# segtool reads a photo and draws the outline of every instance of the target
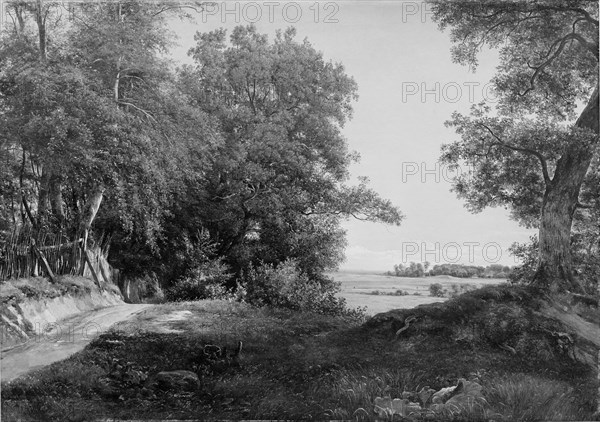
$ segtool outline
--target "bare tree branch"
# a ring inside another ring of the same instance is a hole
[[[129,102],[128,102],[121,100],[117,100],[117,103],[123,105],[130,106],[139,111],[143,113],[147,117],[156,123],[157,123],[156,119],[148,112],[145,110]]]
[[[194,10],[196,13],[200,13],[204,12],[204,9],[205,5],[209,5],[216,4],[212,2],[208,2],[206,3],[202,3],[198,4],[198,8],[190,5],[189,4],[175,5],[166,6],[164,7],[160,10],[152,15],[153,17],[158,15],[166,11],[176,9],[185,9],[185,8]]]
[[[577,208],[586,209],[590,209],[594,207],[593,205],[589,204],[585,204],[578,201],[576,205]]]
[[[534,66],[535,70],[533,74],[530,79],[530,87],[526,89],[523,93],[518,93],[519,96],[524,96],[534,89],[535,89],[535,82],[539,74],[558,57],[563,50],[567,42],[572,39],[576,39],[575,36],[576,34],[571,33],[553,43],[549,50],[547,55],[548,59],[538,66]],[[555,47],[559,43],[558,49],[549,57],[550,53]]]

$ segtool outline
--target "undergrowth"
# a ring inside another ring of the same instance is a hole
[[[596,404],[597,379],[587,366],[553,350],[543,358],[524,345],[521,350],[516,346],[526,338],[537,339],[535,324],[550,324],[543,320],[536,320],[527,309],[535,309],[540,303],[533,292],[499,285],[473,291],[443,303],[396,311],[374,317],[368,324],[360,325],[354,319],[286,309],[256,308],[244,303],[212,301],[157,305],[133,322],[125,323],[94,341],[82,352],[3,386],[2,420],[51,420],[72,421],[108,417],[128,419],[325,419],[376,420],[373,404],[376,397],[413,397],[416,391],[428,386],[435,390],[455,385],[460,377],[482,384],[486,403],[464,410],[460,415],[451,413],[432,415],[437,420],[591,420]],[[183,369],[195,372],[200,380],[200,388],[191,392],[164,391],[153,388],[151,382],[158,372]],[[244,346],[239,362],[211,361],[203,351],[206,344],[232,349],[240,339]],[[532,320],[535,325],[524,324],[519,335],[502,337],[503,343],[515,348],[516,355],[498,345],[504,318],[515,328],[513,319]],[[190,311],[190,318],[169,323],[168,328],[175,332],[165,332],[157,321],[159,316],[182,310]],[[398,339],[394,335],[396,326],[409,314],[419,317]]]

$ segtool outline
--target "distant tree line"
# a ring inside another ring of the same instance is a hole
[[[474,277],[481,278],[509,278],[514,271],[514,267],[505,266],[497,264],[493,264],[485,267],[481,266],[466,265],[460,264],[444,264],[434,265],[430,270],[430,263],[426,261],[423,263],[418,263],[412,262],[408,265],[398,264],[394,266],[394,271],[389,271],[385,274],[400,277],[420,277],[445,275],[462,278],[470,278]]]

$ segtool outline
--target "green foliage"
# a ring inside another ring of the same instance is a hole
[[[480,318],[479,322],[482,335],[486,340],[493,344],[500,344],[511,343],[519,337],[522,333],[531,328],[531,322],[528,315],[521,307],[510,304],[494,304],[488,308],[484,314]]]
[[[598,286],[598,281],[600,278],[600,255],[596,252],[600,250],[600,228],[586,222],[581,223],[576,220],[575,228],[572,235],[571,244],[576,275],[589,292],[596,293]],[[531,280],[538,266],[539,246],[539,242],[537,236],[532,236],[527,244],[513,243],[509,249],[511,253],[523,263],[515,268],[509,279],[512,283],[526,283]]]
[[[87,201],[97,192],[102,192],[100,207],[93,227],[97,234],[106,234],[114,240],[110,261],[123,269],[126,275],[156,272],[162,275],[160,266],[150,266],[160,255],[159,245],[165,230],[165,218],[170,215],[173,198],[186,178],[194,179],[207,163],[206,151],[220,139],[214,123],[204,112],[190,106],[184,87],[179,85],[164,56],[171,43],[171,36],[166,27],[168,16],[179,12],[177,7],[163,9],[161,5],[132,1],[115,3],[77,4],[72,12],[78,17],[65,22],[61,5],[12,3],[8,6],[23,19],[24,31],[16,21],[14,31],[3,32],[0,50],[0,87],[3,113],[0,122],[2,132],[10,134],[2,144],[0,155],[8,164],[1,173],[1,182],[9,196],[0,201],[0,220],[9,220],[13,226],[28,223],[62,232],[72,239],[84,219]],[[21,204],[29,209],[31,216],[18,211]],[[40,43],[42,31],[46,36],[46,44]]]
[[[461,284],[454,283],[450,285],[449,297],[453,298],[465,293],[466,292],[470,291],[475,289],[475,286],[468,284],[463,283]]]
[[[416,389],[421,377],[417,373],[403,368],[399,369],[348,370],[337,371],[333,376],[329,393],[335,406],[326,410],[328,418],[347,420],[351,419],[362,420],[371,420],[374,398],[383,396],[402,397],[403,392]]]
[[[401,264],[394,265],[394,272],[396,276],[401,277],[423,277],[425,274],[425,270],[423,264],[419,263],[411,262],[408,268]]]
[[[509,249],[509,252],[522,262],[521,266],[517,266],[509,278],[510,281],[514,283],[531,280],[537,268],[539,249],[539,244],[537,236],[532,236],[529,243],[521,244],[514,242]]]
[[[12,280],[8,280],[0,282],[1,289],[0,300],[2,304],[17,304],[27,298],[38,300],[50,299],[66,295],[70,295],[87,294],[96,288],[92,280],[83,277],[63,276],[59,276],[56,283],[50,282],[49,279],[43,277],[27,278]]]
[[[166,292],[166,298],[170,301],[189,301],[205,299],[224,299],[231,296],[224,284],[229,280],[230,276],[228,272],[229,267],[219,260],[212,260],[200,264],[188,272],[188,274],[175,282]]]
[[[165,298],[165,294],[155,273],[149,272],[145,273],[141,272],[142,275],[135,277],[127,277],[126,281],[130,287],[129,290],[135,292],[133,297],[129,297],[128,299],[134,302],[149,303],[159,303],[163,302]]]
[[[569,420],[572,415],[576,413],[573,407],[573,389],[564,383],[537,376],[522,374],[513,374],[504,376],[491,378],[486,384],[486,390],[488,401],[494,412],[502,416],[502,420],[511,421],[527,421],[544,420],[549,421],[554,420],[558,421]]]
[[[523,332],[516,340],[514,347],[517,354],[523,356],[528,356],[532,358],[538,359],[541,361],[549,361],[556,358],[555,347],[548,339],[546,336],[533,332]]]
[[[526,227],[539,227],[540,255],[534,281],[541,285],[582,290],[581,285],[575,281],[569,241],[574,217],[597,233],[597,215],[586,210],[598,209],[597,178],[598,146],[598,3],[581,0],[575,0],[566,3],[552,4],[545,2],[433,2],[433,15],[441,29],[450,29],[454,61],[474,68],[478,65],[477,56],[484,45],[499,49],[500,63],[493,81],[496,101],[474,105],[469,115],[454,113],[447,125],[455,129],[461,139],[443,146],[441,160],[453,169],[466,168],[453,182],[453,189],[473,213],[488,207],[505,206],[511,210],[513,218]],[[582,208],[581,201],[584,197],[590,202]],[[526,271],[516,274],[516,278],[528,275]],[[582,103],[587,104],[583,111],[577,107]]]
[[[485,267],[459,264],[436,264],[429,270],[430,262],[420,263],[411,262],[407,267],[401,264],[394,265],[394,273],[388,272],[387,275],[394,275],[400,277],[418,277],[444,275],[463,278],[479,277],[480,278],[507,278],[512,274],[513,268],[497,264],[492,264]]]
[[[12,2],[8,6],[16,18],[11,29],[3,34],[0,50],[0,126],[7,135],[0,149],[0,187],[7,194],[0,199],[0,233],[27,222],[61,232],[72,238],[91,221],[91,237],[104,235],[111,239],[109,261],[130,278],[155,273],[167,288],[175,280],[190,290],[198,277],[189,273],[197,263],[222,258],[231,268],[230,286],[243,269],[263,261],[276,266],[287,259],[295,259],[303,274],[320,285],[323,272],[334,269],[344,258],[345,234],[340,222],[350,217],[399,225],[403,215],[368,187],[365,177],[355,186],[348,186],[348,167],[358,156],[349,150],[341,129],[351,116],[358,86],[341,65],[329,62],[306,41],[296,42],[294,29],[278,32],[273,41],[252,26],[234,28],[228,43],[224,29],[196,35],[197,46],[190,51],[194,64],[175,71],[165,58],[173,41],[167,25],[172,15],[183,17],[185,7],[131,1],[110,3],[84,3],[74,6],[74,17],[65,25],[58,25],[62,15],[58,4]],[[100,198],[98,213],[88,213],[91,198]]]
[[[580,208],[575,214],[571,241],[571,245],[573,252],[573,259],[577,274],[580,279],[589,292],[597,292],[600,278],[600,224],[597,223],[600,221],[600,156],[597,156],[592,162],[590,170],[586,176],[586,181],[585,188],[581,193],[581,202],[587,204],[588,208]]]
[[[431,296],[438,297],[444,297],[445,295],[445,291],[440,283],[434,283],[429,286],[429,291]]]
[[[318,279],[324,271],[336,268],[343,258],[344,232],[340,226],[341,219],[353,216],[364,220],[398,224],[402,217],[397,209],[368,188],[366,179],[362,178],[358,186],[346,186],[349,166],[357,156],[349,150],[340,130],[352,114],[352,103],[356,98],[356,82],[347,75],[342,65],[329,62],[307,41],[297,42],[293,28],[278,33],[272,41],[253,26],[239,26],[232,31],[228,43],[225,29],[196,34],[197,45],[189,51],[196,64],[182,68],[180,79],[199,108],[217,118],[223,131],[224,143],[214,152],[210,170],[204,174],[202,184],[202,199],[193,210],[220,245],[216,253],[224,257],[237,276],[248,266],[257,266],[261,262],[277,265],[288,259],[295,259],[302,272],[312,279]]]
[[[451,333],[454,327],[465,326],[471,329],[489,326],[489,330],[495,329],[490,321],[500,321],[504,315],[510,317],[512,310],[518,314],[525,313],[531,322],[531,310],[539,310],[539,303],[536,296],[540,293],[527,286],[516,286],[505,283],[498,285],[491,285],[473,290],[467,291],[444,302],[432,304],[411,309],[398,309],[373,317],[367,325],[376,324],[382,321],[392,322],[390,329],[394,331],[403,326],[406,319],[411,316],[416,317],[419,322],[413,323],[417,328],[412,332]],[[434,292],[443,296],[447,293],[440,283],[432,284]],[[497,344],[494,339],[494,334],[490,332],[490,336],[482,336],[486,343],[490,339],[493,344]],[[519,327],[520,322],[515,325]]]
[[[403,290],[397,290],[393,292],[388,292],[376,290],[375,290],[370,293],[372,295],[379,295],[398,296],[406,296],[410,294],[407,291]]]
[[[269,264],[264,264],[257,267],[252,267],[246,272],[242,285],[247,291],[245,298],[251,304],[258,306],[270,306],[302,311],[307,311],[330,315],[344,315],[361,318],[364,311],[360,309],[354,310],[347,309],[344,298],[336,297],[340,289],[339,284],[330,279],[323,278],[318,282],[310,279],[305,275],[301,273],[296,262],[292,260],[287,260],[275,267]]]
[[[127,362],[117,358],[113,358],[108,364],[108,377],[118,388],[123,390],[141,387],[148,377],[148,371],[130,362]]]
[[[440,264],[433,267],[428,274],[432,276],[441,275],[447,275],[455,277],[466,278],[476,277],[481,278],[506,278],[511,274],[512,270],[510,267],[497,264],[492,264],[485,267],[481,266],[477,266],[457,264]]]
[[[215,252],[217,245],[210,237],[208,231],[203,228],[192,233],[187,230],[193,229],[186,220],[181,220],[178,225],[168,220],[169,233],[164,236],[160,244],[161,250],[161,272],[164,278],[168,279],[177,280],[191,274],[197,274],[200,268],[200,273],[206,269],[209,273],[213,272],[210,269],[214,263],[222,263],[221,259],[215,256]]]

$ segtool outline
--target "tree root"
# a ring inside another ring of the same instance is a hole
[[[412,315],[408,317],[407,317],[404,322],[404,326],[400,328],[400,329],[396,331],[395,337],[398,338],[402,332],[406,331],[409,327],[411,323],[415,321],[417,318],[416,316]]]

